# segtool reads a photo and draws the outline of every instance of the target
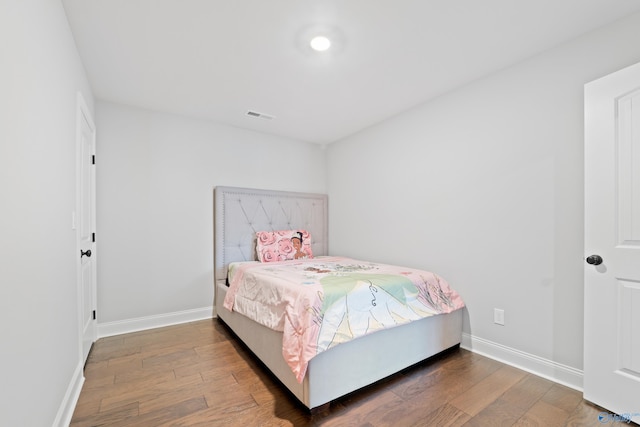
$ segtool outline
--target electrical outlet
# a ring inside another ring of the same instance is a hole
[[[494,323],[499,325],[503,325],[505,324],[504,315],[504,311],[505,310],[501,309],[494,308]]]

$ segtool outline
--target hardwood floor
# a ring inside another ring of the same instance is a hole
[[[412,367],[378,383],[335,401],[324,411],[312,414],[284,389],[220,321],[213,319],[101,339],[95,343],[85,368],[86,380],[73,416],[72,426],[317,426],[602,426],[598,418],[602,410],[584,401],[577,391],[462,349],[455,349]]]

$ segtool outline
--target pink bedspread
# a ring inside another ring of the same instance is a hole
[[[317,354],[339,344],[375,331],[400,325],[422,318],[453,311],[465,306],[463,301],[444,279],[431,272],[402,267],[361,261],[340,257],[323,257],[308,260],[241,264],[235,272],[224,302],[224,308],[236,311],[269,328],[283,332],[283,356],[300,383],[304,378],[309,361]]]

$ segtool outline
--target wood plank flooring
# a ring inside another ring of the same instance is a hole
[[[602,410],[584,401],[579,392],[462,349],[449,351],[336,401],[323,411],[312,414],[293,397],[239,341],[225,325],[216,319],[202,321],[101,339],[95,343],[85,368],[86,379],[70,426],[371,426],[603,426],[598,417]]]

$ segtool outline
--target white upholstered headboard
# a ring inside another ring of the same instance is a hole
[[[216,283],[226,279],[229,262],[256,260],[256,232],[261,231],[290,230],[300,229],[309,231],[311,235],[312,250],[314,255],[328,255],[328,199],[326,194],[288,192],[219,186],[214,188],[214,274]]]

